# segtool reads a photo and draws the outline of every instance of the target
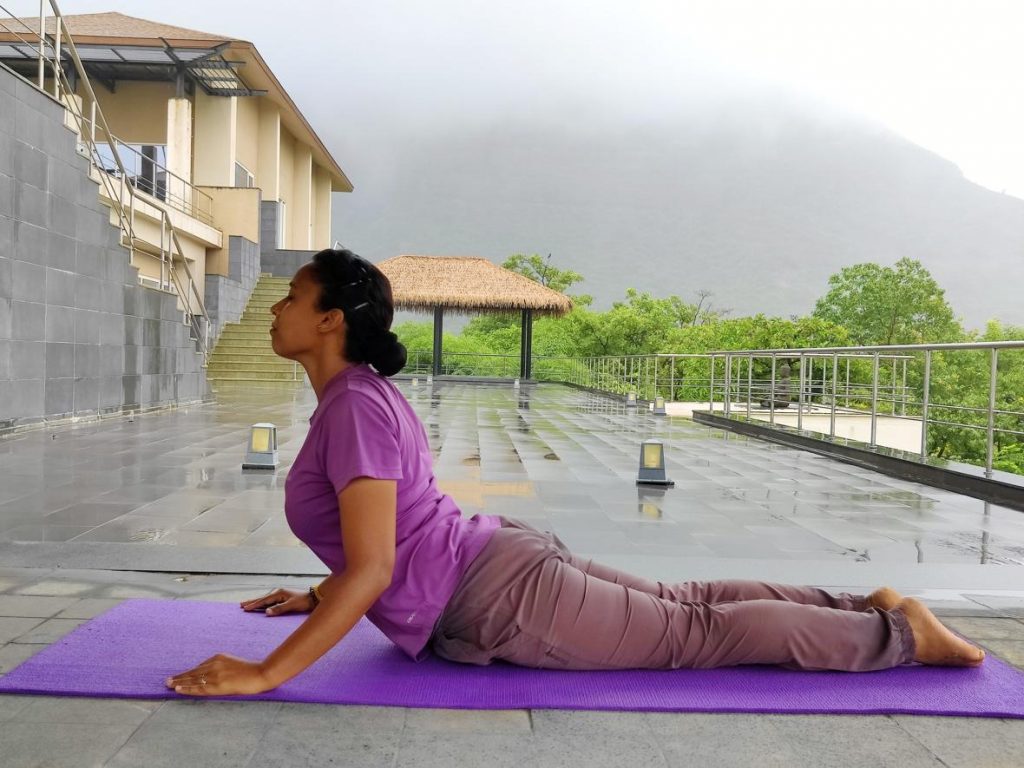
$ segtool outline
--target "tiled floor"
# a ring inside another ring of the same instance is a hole
[[[556,386],[523,387],[438,383],[434,388],[402,386],[424,421],[435,454],[439,480],[468,513],[482,511],[518,517],[556,532],[573,550],[657,578],[755,577],[861,590],[885,582],[925,598],[948,623],[1012,663],[1024,667],[1024,516],[1020,513],[880,475],[820,457],[626,409],[598,396]],[[282,514],[283,480],[315,404],[308,390],[221,393],[216,404],[0,439],[0,675],[90,617],[129,597],[234,601],[279,585],[307,585],[308,578],[270,575],[317,573],[320,568],[290,535]],[[1024,721],[905,717],[682,715],[538,711],[466,712],[224,702],[141,702],[0,696],[0,764],[7,765],[581,765],[1024,766]],[[241,472],[248,424],[272,420],[278,426],[283,466],[275,473]],[[673,490],[639,490],[634,484],[640,440],[653,435],[665,441]]]

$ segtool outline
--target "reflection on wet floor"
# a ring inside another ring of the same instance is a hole
[[[556,385],[489,385],[436,381],[429,387],[398,382],[424,423],[441,486],[470,514],[485,512],[519,518],[556,532],[571,547],[591,554],[653,555],[780,560],[838,560],[911,563],[1024,563],[1024,514],[956,494],[895,479],[829,459],[635,409],[609,398]],[[0,541],[148,543],[212,547],[297,547],[283,517],[283,485],[287,470],[300,446],[316,401],[308,388],[222,391],[214,404],[118,420],[23,434],[0,441]],[[249,424],[268,420],[277,425],[282,466],[274,473],[241,472]],[[640,441],[651,436],[664,441],[671,490],[635,487]]]

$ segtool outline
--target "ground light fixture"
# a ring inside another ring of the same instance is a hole
[[[656,396],[653,403],[653,415],[666,415],[665,401],[664,397],[660,396]]]
[[[662,441],[654,439],[643,440],[640,447],[639,469],[636,484],[666,487],[674,487],[674,481],[668,479],[666,475],[664,445]]]
[[[242,465],[242,469],[266,469],[271,470],[276,469],[278,462],[278,449],[276,427],[273,423],[255,423],[250,428],[250,436],[245,459]]]
[[[626,396],[626,400],[625,404],[627,408],[637,408],[637,392],[628,392]]]

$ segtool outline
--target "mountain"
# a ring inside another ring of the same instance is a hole
[[[336,197],[334,231],[341,242],[375,261],[403,253],[485,256],[498,263],[514,252],[552,254],[552,264],[581,272],[587,279],[576,291],[594,294],[596,308],[606,308],[630,287],[691,300],[700,289],[712,291],[714,306],[731,308],[733,317],[760,312],[784,316],[808,313],[827,290],[827,277],[846,266],[867,260],[889,265],[904,256],[921,261],[944,288],[955,311],[969,327],[981,327],[990,317],[1024,325],[1024,201],[971,184],[954,164],[871,122],[799,104],[769,100],[728,104],[702,113],[648,120],[604,116],[598,120],[505,119],[395,134],[376,143],[368,136],[353,195]],[[362,152],[350,137],[349,152]]]

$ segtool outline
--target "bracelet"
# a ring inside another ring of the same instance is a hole
[[[309,589],[309,595],[312,605],[311,610],[315,609],[321,601],[321,596],[318,587],[312,585]]]

